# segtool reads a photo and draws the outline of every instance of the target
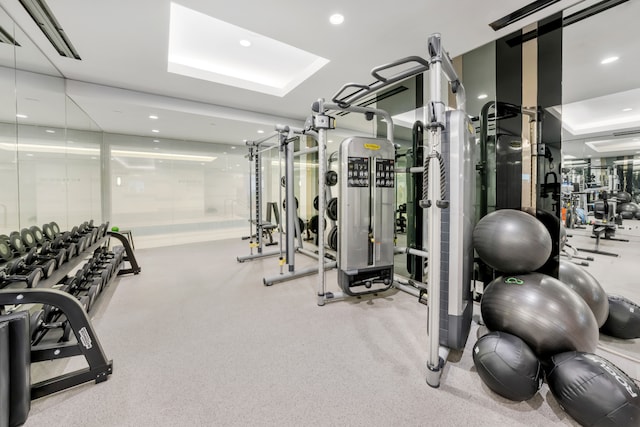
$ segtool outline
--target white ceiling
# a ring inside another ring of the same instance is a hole
[[[481,9],[475,0],[457,0],[454,7],[442,8],[443,2],[436,0],[399,0],[386,7],[364,0],[312,2],[288,0],[265,1],[175,0],[181,5],[329,59],[329,63],[282,98],[178,75],[167,71],[170,0],[116,0],[108,2],[48,0],[48,4],[83,59],[79,61],[59,56],[17,1],[0,0],[0,4],[19,26],[16,36],[23,46],[15,50],[18,68],[67,78],[66,90],[71,99],[98,124],[82,123],[81,113],[71,127],[98,128],[107,132],[165,138],[238,144],[243,140],[259,138],[258,130],[270,131],[277,122],[301,127],[310,112],[311,103],[319,98],[329,99],[345,82],[372,82],[369,72],[375,66],[409,55],[425,55],[426,37],[435,32],[442,33],[444,46],[453,58],[574,4],[568,13],[587,7],[599,0],[565,0],[498,32],[487,26],[490,22],[531,2],[527,0],[485,0]],[[640,14],[640,2],[629,1],[609,11],[565,28],[563,52],[564,69],[563,100],[572,103],[640,87],[638,44],[640,29],[634,21]],[[21,73],[19,91],[23,105],[34,111],[32,118],[40,125],[53,126],[65,109],[44,84],[28,73]],[[566,147],[576,153],[584,151],[584,140],[596,135],[567,135],[574,142]],[[371,128],[370,124],[347,117],[340,119],[339,125],[357,129]],[[606,68],[598,65],[600,57],[614,51],[622,59]],[[345,24],[333,27],[327,20],[335,11],[345,15]],[[0,65],[6,65],[2,50],[8,47],[0,45]],[[77,108],[66,104],[67,114]],[[159,120],[149,120],[151,114],[157,115]]]

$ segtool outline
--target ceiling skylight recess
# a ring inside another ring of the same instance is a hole
[[[168,62],[168,71],[190,77],[282,97],[326,65],[329,60],[281,42],[215,18],[172,2],[171,7]]]

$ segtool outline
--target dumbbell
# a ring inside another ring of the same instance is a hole
[[[22,237],[20,233],[15,231],[10,234],[9,239],[9,244],[15,255],[19,256],[26,254],[26,248],[23,241],[22,242]]]
[[[108,261],[104,262],[95,256],[86,263],[89,267],[89,277],[100,277],[102,280],[102,286],[105,287],[107,286],[112,275],[115,270],[115,266],[112,261]]]
[[[31,248],[27,254],[27,256],[21,261],[25,264],[23,266],[19,261],[19,268],[23,268],[29,270],[36,268],[41,268],[43,273],[43,277],[46,278],[50,277],[56,269],[57,261],[51,257],[47,256],[38,256],[36,248]]]
[[[58,268],[64,263],[67,258],[66,248],[61,248],[55,249],[52,247],[51,242],[45,242],[42,247],[39,254],[41,256],[47,256],[51,257],[56,260],[56,263]]]
[[[17,260],[8,262],[0,272],[0,282],[10,283],[13,282],[25,282],[28,288],[32,288],[37,286],[42,277],[42,269],[35,269],[26,274],[20,274]]]
[[[9,261],[14,257],[13,251],[12,250],[8,242],[8,236],[6,236],[2,235],[1,237],[0,235],[0,260]]]
[[[54,238],[51,242],[51,248],[57,250],[64,249],[66,253],[66,257],[65,260],[69,260],[77,254],[77,245],[72,242],[65,241],[62,236],[59,236]]]
[[[67,319],[60,321],[47,321],[47,315],[46,308],[51,306],[45,306],[44,309],[38,310],[30,314],[30,319],[31,341],[32,345],[37,345],[48,331],[55,329],[62,329],[62,336],[59,341],[64,342],[69,341],[71,329]]]

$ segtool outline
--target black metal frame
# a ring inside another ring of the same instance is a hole
[[[135,275],[140,274],[141,268],[138,264],[136,259],[131,245],[128,239],[122,234],[114,231],[110,231],[107,233],[109,237],[113,237],[117,239],[121,242],[125,249],[125,254],[124,261],[128,261],[131,267],[127,269],[123,268],[119,270],[117,274],[118,276],[132,273]]]
[[[32,362],[57,359],[78,355],[82,355],[88,363],[89,367],[45,380],[31,385],[31,399],[36,399],[91,381],[98,383],[106,381],[113,370],[113,360],[108,360],[104,352],[87,314],[78,300],[68,293],[52,289],[5,289],[0,291],[0,305],[41,304],[46,304],[59,308],[65,315],[77,340],[75,344],[71,343],[57,346],[53,345],[32,348]]]

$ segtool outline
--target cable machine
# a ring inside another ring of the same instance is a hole
[[[326,103],[321,99],[313,104],[313,124],[318,133],[320,177],[324,175],[327,131],[335,127],[333,118],[326,113],[331,109],[383,116],[387,125],[387,137],[393,147],[393,126],[391,118],[386,112],[352,105],[356,101],[385,87],[415,75],[429,71],[430,100],[424,109],[423,125],[427,135],[427,142],[422,144],[423,164],[419,167],[409,167],[407,173],[422,174],[422,192],[418,201],[422,218],[422,229],[415,232],[422,234],[422,241],[427,247],[415,248],[396,248],[395,253],[405,253],[429,259],[426,284],[413,282],[408,284],[395,280],[392,286],[416,296],[428,306],[428,334],[427,383],[434,388],[439,386],[441,373],[451,348],[460,349],[464,347],[470,329],[472,309],[471,287],[473,266],[472,230],[475,221],[474,208],[475,192],[472,156],[474,131],[465,112],[465,92],[449,57],[442,48],[440,34],[434,34],[428,38],[428,60],[415,55],[374,68],[371,73],[376,82],[367,85],[354,83],[345,84],[332,99],[333,104]],[[327,292],[323,267],[324,242],[322,235],[319,242],[319,275],[317,287],[317,303],[321,306],[327,302],[348,297],[349,292]],[[447,79],[456,98],[457,110],[447,110],[442,93],[442,75]],[[376,178],[382,164],[375,160],[373,169],[370,164],[362,168],[369,176],[370,184]],[[347,171],[356,169],[349,166],[351,151],[347,148],[340,148],[344,154],[340,164],[347,162]],[[370,243],[383,245],[384,238],[376,234],[376,228],[372,227]],[[405,70],[388,77],[381,75],[398,66]],[[345,275],[357,275],[361,271],[348,264]],[[371,202],[380,202],[379,194],[369,188]],[[341,245],[348,240],[348,228],[343,228],[340,238]],[[325,206],[321,197],[319,210],[323,213]],[[320,179],[320,193],[324,192],[324,183]],[[341,199],[349,198],[348,194],[341,194]],[[389,226],[393,230],[393,214]],[[374,184],[372,189],[377,190],[380,185]],[[342,206],[350,200],[341,200]]]

